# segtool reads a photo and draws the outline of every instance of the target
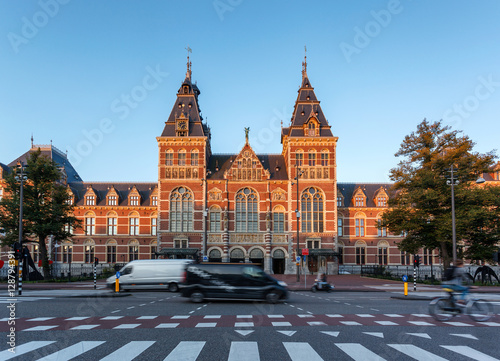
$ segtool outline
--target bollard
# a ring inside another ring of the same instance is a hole
[[[402,279],[404,283],[404,296],[407,296],[408,294],[408,277],[407,275],[403,275]]]
[[[115,283],[115,292],[119,292],[119,278],[116,278]]]
[[[407,296],[408,294],[408,282],[404,282],[404,296]]]

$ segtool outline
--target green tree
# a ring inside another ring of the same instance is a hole
[[[70,226],[75,229],[80,227],[80,221],[73,215],[74,205],[68,202],[69,198],[66,187],[62,182],[62,175],[56,163],[52,160],[42,155],[40,150],[29,153],[25,170],[27,178],[24,184],[23,209],[23,245],[27,242],[38,244],[44,277],[50,279],[50,269],[48,259],[48,251],[46,245],[49,237],[59,241],[67,239],[72,236],[67,230],[66,226]],[[17,173],[15,167],[6,177],[5,197],[0,201],[0,233],[4,233],[1,242],[3,246],[12,244],[19,239],[19,221],[20,185],[16,179]]]
[[[423,248],[440,250],[446,268],[452,258],[452,224],[450,171],[453,166],[455,183],[456,237],[457,245],[465,245],[465,256],[474,259],[487,260],[492,258],[494,244],[499,241],[499,187],[481,187],[475,184],[476,179],[493,165],[496,157],[494,152],[482,154],[473,151],[474,143],[466,136],[462,136],[459,131],[452,131],[440,122],[430,123],[425,120],[417,126],[417,130],[406,136],[395,156],[404,158],[390,172],[390,178],[394,183],[393,188],[395,195],[389,201],[389,210],[383,214],[381,225],[388,228],[393,234],[405,234],[398,246],[402,251],[414,253]]]

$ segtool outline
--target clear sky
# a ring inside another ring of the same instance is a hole
[[[186,72],[186,46],[190,46],[193,76],[200,90],[200,108],[212,131],[212,149],[214,153],[238,153],[244,143],[244,127],[250,127],[250,143],[257,153],[281,153],[280,124],[288,126],[301,80],[301,64],[307,44],[308,75],[335,136],[339,136],[337,152],[338,179],[342,182],[389,182],[388,173],[399,161],[394,157],[405,135],[410,134],[423,119],[440,120],[470,136],[477,143],[476,151],[486,152],[500,147],[500,2],[459,0],[309,1],[210,0],[196,1],[49,0],[31,1],[0,0],[0,163],[9,163],[29,149],[32,133],[36,144],[50,144],[68,153],[71,161],[84,181],[156,181],[158,158],[156,137],[160,135]]]

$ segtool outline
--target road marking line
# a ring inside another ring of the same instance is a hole
[[[276,327],[285,326],[292,326],[290,322],[272,322],[272,325]]]
[[[80,326],[76,326],[70,329],[71,330],[89,330],[99,326],[101,325],[78,325]]]
[[[352,358],[356,361],[363,361],[367,360],[380,361],[386,361],[382,358],[362,345],[357,343],[335,343],[335,345]]]
[[[434,354],[416,346],[409,344],[389,344],[387,345],[417,360],[422,361],[447,361],[447,360]]]
[[[38,326],[23,330],[24,331],[43,331],[50,330],[50,329],[58,327],[57,325],[52,325],[50,326]]]
[[[20,356],[24,354],[51,344],[55,342],[56,341],[32,341],[15,347],[15,353],[9,351],[8,349],[1,352],[0,353],[0,359],[5,361],[15,357]]]
[[[482,361],[498,361],[498,359],[492,357],[479,351],[473,349],[467,346],[451,346],[439,345],[442,347],[449,350],[460,354],[475,360]]]
[[[180,324],[178,323],[162,323],[158,325],[154,328],[175,328]]]
[[[141,354],[145,350],[155,343],[155,341],[131,341],[117,350],[105,357],[100,360],[103,361],[112,361],[116,360],[125,361],[130,361]]]
[[[142,324],[121,324],[117,326],[112,329],[131,329],[136,328]]]
[[[350,327],[350,325],[355,326],[361,325],[360,323],[353,321],[341,321],[339,322],[345,325],[349,325]]]
[[[304,342],[283,342],[283,344],[290,357],[292,361],[301,361],[305,360],[312,361],[324,361],[309,344]]]
[[[199,323],[194,327],[216,327],[217,323]]]
[[[260,359],[257,342],[231,342],[231,345],[229,354],[228,361],[259,361]]]
[[[104,341],[83,341],[78,343],[51,354],[38,360],[39,361],[62,360],[68,360],[76,357],[104,343]]]
[[[195,361],[200,353],[205,344],[205,341],[181,341],[163,361],[176,361],[180,360],[187,361]]]
[[[233,327],[254,327],[254,323],[252,322],[235,322],[235,326]]]

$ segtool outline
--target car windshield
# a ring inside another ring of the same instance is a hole
[[[266,274],[261,270],[255,267],[245,267],[243,271],[243,274],[249,277],[256,278],[265,278],[266,276]]]

